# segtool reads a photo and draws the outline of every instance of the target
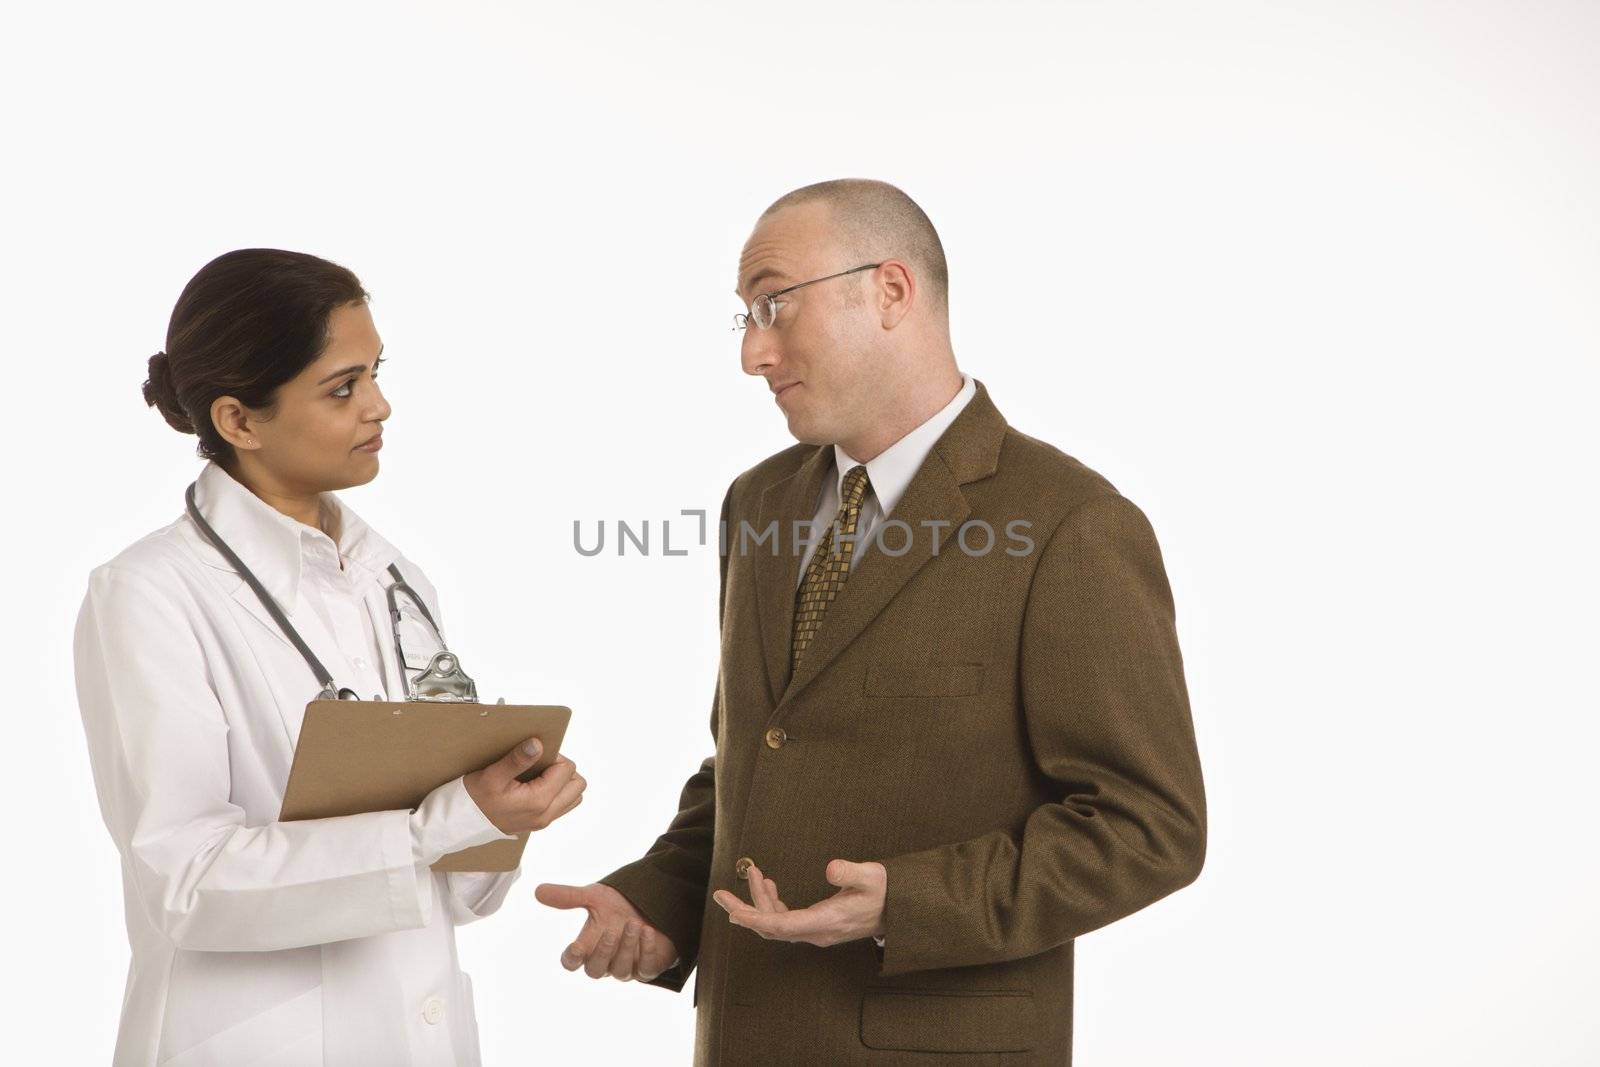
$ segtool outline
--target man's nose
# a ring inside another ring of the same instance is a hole
[[[741,341],[741,365],[745,373],[753,375],[762,375],[778,363],[780,354],[777,339],[772,330],[763,330],[751,323],[744,329]]]

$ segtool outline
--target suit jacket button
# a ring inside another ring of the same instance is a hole
[[[750,868],[753,866],[754,862],[750,857],[741,857],[736,861],[735,868],[735,872],[737,877],[742,880],[748,880]]]
[[[774,749],[780,749],[786,742],[787,736],[784,730],[778,727],[773,727],[766,732],[765,740],[768,747]]]

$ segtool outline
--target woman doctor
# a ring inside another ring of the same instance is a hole
[[[433,790],[418,808],[294,822],[276,822],[305,705],[323,688],[313,658],[338,687],[367,698],[405,699],[406,682],[440,645],[412,652],[440,615],[433,588],[420,571],[331,492],[373,480],[390,408],[376,382],[382,347],[360,282],[349,270],[311,255],[250,248],[225,254],[203,267],[182,292],[170,320],[166,351],[151,358],[143,395],[174,428],[197,435],[204,464],[193,487],[192,508],[93,571],[74,637],[77,686],[102,814],[121,856],[131,960],[115,1055],[117,1065],[468,1065],[480,1062],[470,981],[458,967],[453,927],[495,912],[518,874],[433,873],[428,866],[447,853],[545,827],[578,804],[586,783],[565,757],[528,784],[515,779],[538,759],[532,739],[498,762]],[[386,594],[397,573],[425,602],[401,623],[405,663],[398,662]]]

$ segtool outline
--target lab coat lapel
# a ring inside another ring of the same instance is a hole
[[[299,656],[298,651],[248,583],[241,577],[229,572],[232,585],[230,595],[260,626],[254,631],[257,636],[266,633]],[[292,609],[293,605],[279,604],[297,630],[301,629]]]
[[[250,622],[240,624],[246,628],[247,645],[254,648],[266,634],[271,647],[255,652],[255,658],[275,695],[275,701],[290,749],[297,745],[306,705],[320,696],[318,678],[246,582],[230,572],[225,580],[233,582],[230,596],[251,618]],[[338,687],[343,661],[335,649],[330,653],[327,629],[309,611],[291,612],[285,608],[291,622],[308,646],[334,677],[334,683]]]
[[[205,522],[253,574],[273,600],[298,628],[294,615],[301,575],[302,551],[297,522],[274,511],[214,462],[208,463],[196,480],[195,504]],[[250,585],[191,519],[194,548],[203,563],[226,574],[230,594],[274,639],[294,647]]]

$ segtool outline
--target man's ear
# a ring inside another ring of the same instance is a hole
[[[210,408],[210,418],[221,437],[237,450],[248,451],[260,447],[253,428],[253,417],[249,409],[233,396],[224,395],[214,400]]]
[[[894,329],[909,314],[919,294],[918,282],[909,265],[899,259],[890,259],[882,262],[877,273],[877,290],[876,294],[881,324],[884,329]]]

